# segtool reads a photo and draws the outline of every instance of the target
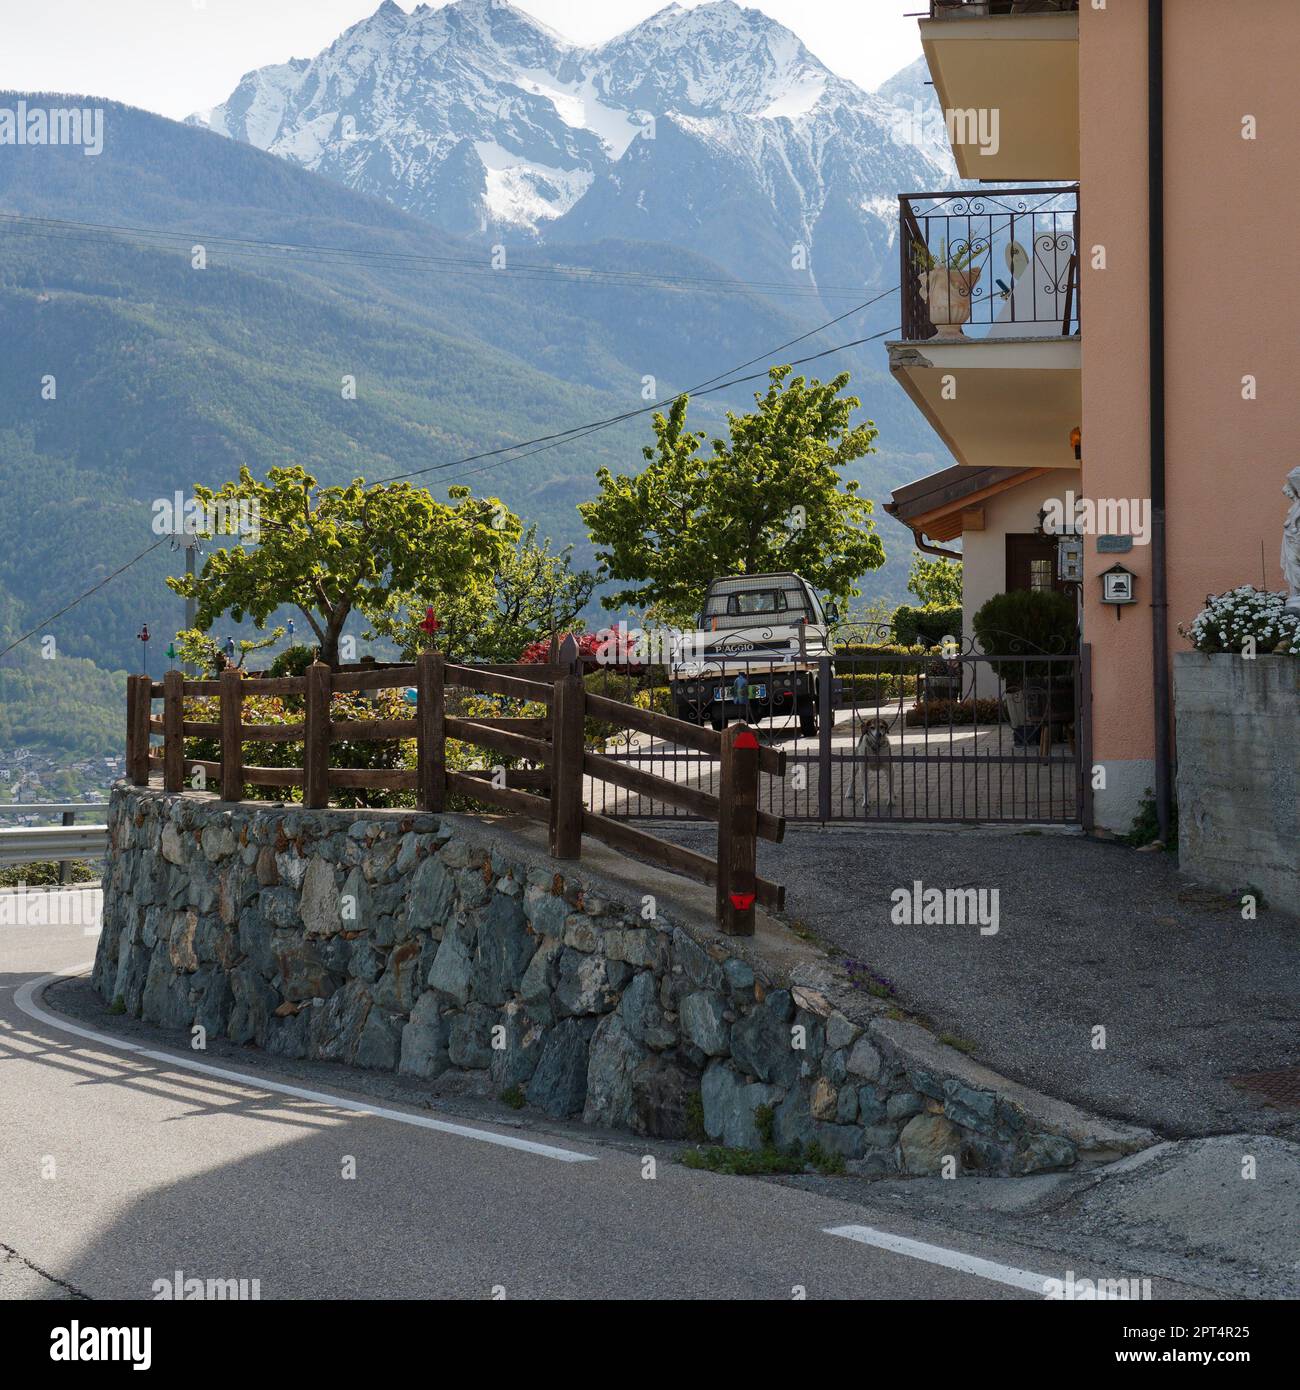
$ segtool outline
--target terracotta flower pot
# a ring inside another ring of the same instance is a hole
[[[929,316],[939,338],[960,338],[964,335],[962,325],[970,318],[974,288],[982,273],[982,265],[970,265],[960,270],[941,266],[926,271],[922,277],[921,294],[927,305]]]

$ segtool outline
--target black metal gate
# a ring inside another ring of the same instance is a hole
[[[760,809],[797,821],[897,824],[956,823],[1085,824],[1090,822],[1089,648],[1059,653],[1021,649],[995,655],[957,647],[939,652],[884,650],[869,644],[840,643],[834,656],[816,658],[817,732],[801,735],[798,714],[779,694],[786,665],[768,660],[729,661],[717,678],[716,697],[734,701],[736,667],[743,667],[745,708],[761,740],[787,751],[787,773],[761,777]],[[720,767],[706,754],[645,735],[629,735],[605,745],[606,755],[716,793]],[[691,819],[688,812],[593,780],[586,790],[588,807],[607,816]],[[674,689],[629,676],[620,690],[616,673],[608,672],[608,694],[675,712]]]

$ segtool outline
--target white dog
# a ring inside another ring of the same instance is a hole
[[[883,766],[887,781],[888,797],[883,804],[892,808],[894,795],[892,762],[890,757],[891,745],[888,722],[877,718],[864,723],[857,745],[857,754],[864,760],[864,785],[863,804],[864,810],[869,809],[871,784],[874,780],[879,791],[880,770]]]

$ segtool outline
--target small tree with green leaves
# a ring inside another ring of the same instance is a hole
[[[607,609],[648,608],[661,622],[692,624],[708,581],[722,575],[793,570],[843,606],[859,593],[854,581],[884,563],[884,550],[871,515],[872,503],[841,470],[872,451],[877,432],[870,420],[855,427],[849,422],[860,401],[840,394],[849,383],[847,372],[826,383],[790,376],[790,366],[772,367],[767,392],[755,395],[756,409],[748,414],[728,413],[728,439],[714,438],[705,451],[706,434],[686,429],[689,397],[681,396],[667,413],[653,416],[655,443],[642,449],[648,466],[638,474],[616,475],[603,468],[597,474],[600,496],[578,507],[595,544],[604,577],[625,583],[603,600]]]
[[[242,669],[250,656],[273,645],[284,635],[285,629],[278,626],[263,639],[238,639],[234,643],[238,656],[231,661],[222,644],[205,632],[195,629],[185,629],[175,635],[175,649],[178,660],[185,665],[195,667],[214,676],[226,669]]]
[[[302,467],[271,468],[266,482],[255,480],[247,468],[216,492],[198,485],[193,493],[201,503],[250,504],[258,527],[259,543],[212,550],[198,575],[167,579],[170,587],[183,597],[197,599],[196,629],[206,633],[228,611],[236,623],[249,616],[259,630],[282,605],[298,608],[318,640],[321,660],[337,667],[340,635],[353,612],[370,617],[382,612],[392,592],[403,592],[430,604],[436,595],[454,590],[467,594],[488,592],[492,575],[519,536],[519,522],[495,499],[472,499],[466,487],[450,488],[451,505],[438,503],[427,490],[402,482],[367,486],[360,478],[344,486],[321,486]]]
[[[945,608],[962,607],[962,563],[938,557],[931,558],[919,553],[913,553],[907,588],[926,607]]]

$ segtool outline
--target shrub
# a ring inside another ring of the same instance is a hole
[[[1300,616],[1283,611],[1287,595],[1260,590],[1247,585],[1210,598],[1206,606],[1186,629],[1180,624],[1178,630],[1198,651],[1240,653],[1252,637],[1259,652],[1267,653],[1279,648],[1292,655],[1300,655]]]
[[[906,713],[905,724],[909,727],[934,725],[971,725],[975,723],[994,725],[1000,720],[1001,701],[996,699],[954,700],[936,698],[916,703]]]
[[[898,642],[905,646],[920,644],[933,647],[940,645],[948,638],[960,640],[963,615],[961,606],[928,605],[921,607],[901,605],[895,611],[892,619],[895,636]]]
[[[908,664],[915,663],[919,666],[929,654],[931,649],[922,644],[904,645],[896,643],[870,643],[842,642],[833,649],[836,660],[851,660],[855,658],[895,657]]]
[[[851,670],[841,678],[843,704],[870,705],[901,699],[916,694],[917,675],[884,669],[876,670],[868,667],[860,670]]]
[[[602,667],[584,676],[584,686],[588,693],[625,703],[640,709],[671,715],[675,713],[670,686],[660,684],[646,685],[632,678],[628,671],[610,667]],[[599,746],[626,733],[624,726],[611,722],[588,717],[585,722],[585,737],[589,744]]]
[[[1158,812],[1153,791],[1148,787],[1127,835],[1120,837],[1127,843],[1136,848],[1155,843],[1159,838]],[[1175,801],[1170,808],[1169,840],[1165,849],[1171,853],[1176,850],[1178,842],[1177,821],[1177,806]]]
[[[50,886],[59,884],[60,864],[56,861],[38,861],[0,868],[0,887],[25,887]],[[74,884],[99,880],[100,876],[86,861],[75,860],[70,863],[70,881]]]
[[[300,644],[295,644],[277,654],[270,664],[267,673],[269,677],[295,677],[302,676],[315,659],[315,648]]]
[[[666,685],[656,685],[643,688],[635,692],[632,702],[637,708],[669,715],[675,714],[674,704],[670,688]]]
[[[330,766],[339,768],[415,769],[415,740],[344,740],[330,744]],[[400,688],[374,692],[373,701],[358,693],[334,693],[329,704],[331,720],[409,719],[414,708],[406,703]],[[293,725],[303,721],[303,700],[300,696],[282,697],[256,693],[257,681],[253,679],[245,682],[242,716],[244,724]],[[275,768],[301,768],[305,759],[301,742],[245,742],[243,756],[245,766]],[[414,806],[414,792],[355,788],[331,788],[331,801],[346,807],[379,807]],[[219,722],[220,716],[219,698],[202,696],[185,701],[185,719],[200,722]],[[248,799],[275,801],[301,800],[302,788],[246,785],[245,794]],[[220,741],[212,738],[186,738],[185,758],[221,761]],[[453,764],[449,743],[448,763]]]
[[[1039,653],[1056,656],[1072,654],[1077,650],[1078,630],[1075,599],[1070,595],[1036,590],[1015,590],[992,596],[975,613],[972,623],[974,635],[983,653],[1016,658],[989,664],[1010,685],[1028,679],[1046,679],[1053,670],[1047,663],[1035,663],[1025,659]]]

